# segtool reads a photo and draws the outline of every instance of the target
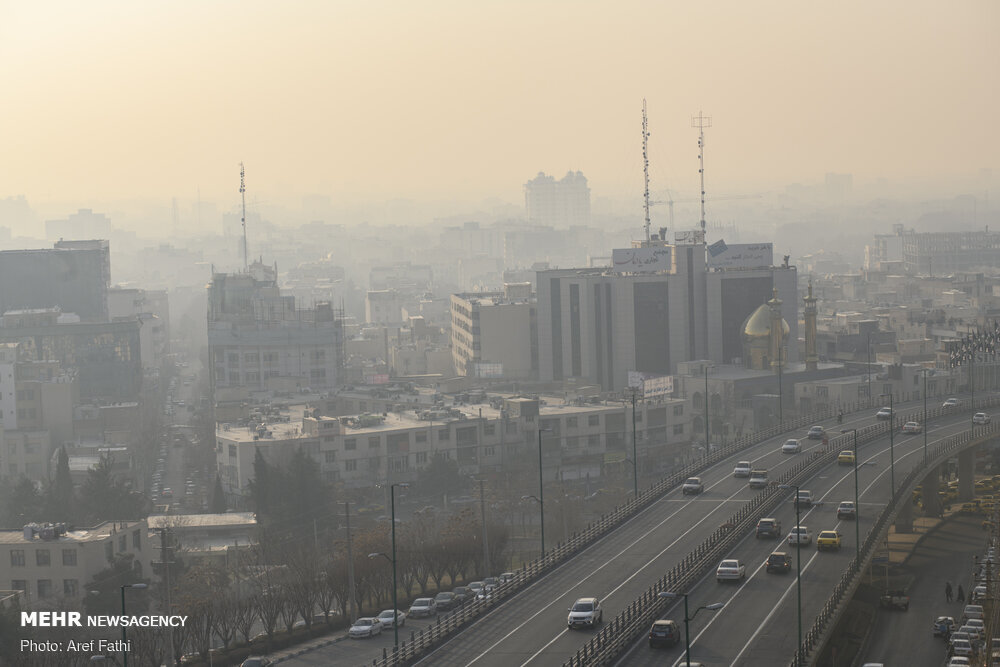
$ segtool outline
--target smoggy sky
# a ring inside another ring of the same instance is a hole
[[[690,118],[700,110],[713,117],[706,148],[707,190],[722,193],[762,191],[791,182],[820,182],[826,172],[853,173],[856,183],[880,177],[922,183],[972,176],[993,165],[1000,150],[997,110],[1000,93],[1000,4],[993,0],[688,1],[480,0],[270,2],[209,0],[180,2],[0,0],[0,197],[22,194],[35,201],[131,198],[238,199],[239,161],[246,162],[248,189],[265,199],[324,193],[335,201],[473,199],[492,196],[519,203],[523,184],[541,170],[560,177],[568,170],[583,170],[596,197],[628,195],[641,190],[640,117],[643,97],[648,104],[652,187],[693,196],[697,188],[696,135]]]

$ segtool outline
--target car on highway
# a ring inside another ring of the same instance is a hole
[[[751,471],[748,482],[748,486],[753,489],[757,489],[766,487],[768,483],[768,474],[766,469],[756,469]]]
[[[781,452],[787,454],[792,454],[801,452],[801,442],[796,439],[789,439],[782,445]]]
[[[812,498],[811,491],[807,490],[798,490],[795,498],[794,503],[796,506],[809,507],[812,505]]]
[[[976,425],[981,425],[990,424],[991,418],[988,414],[981,412],[975,413],[972,419],[972,423]]]
[[[780,521],[772,517],[763,517],[758,522],[755,531],[755,538],[769,537],[773,538],[781,536],[782,531]]]
[[[841,537],[840,533],[834,530],[824,530],[819,533],[816,540],[817,551],[830,550],[840,551],[841,546]]]
[[[355,638],[372,637],[380,634],[383,628],[383,624],[378,618],[368,617],[363,617],[356,620],[349,630],[349,638]]]
[[[877,412],[875,416],[879,420],[887,420],[892,419],[893,415],[893,411],[888,407],[881,407]]]
[[[915,421],[910,421],[903,424],[902,429],[902,433],[907,434],[918,434],[922,432],[922,428],[921,424]]]
[[[855,461],[855,453],[851,450],[844,450],[839,453],[838,458],[838,465],[854,465]]]
[[[686,480],[682,486],[682,492],[684,495],[695,494],[699,494],[703,492],[704,488],[701,478],[697,477],[691,477]]]
[[[496,587],[494,584],[486,584],[477,594],[475,599],[479,600],[491,599]]]
[[[455,593],[448,591],[442,591],[435,596],[434,601],[436,607],[438,611],[448,611],[458,606],[459,603],[456,599]]]
[[[485,584],[481,581],[473,581],[468,584],[468,588],[472,591],[473,596],[477,595],[481,591]]]
[[[855,519],[857,515],[857,509],[854,501],[842,501],[839,505],[837,511],[837,519]]]
[[[475,595],[468,587],[460,586],[453,589],[457,603],[460,605],[474,599]]]
[[[741,581],[746,578],[745,565],[738,560],[734,559],[726,559],[721,562],[717,568],[716,577],[718,583],[731,580]]]
[[[499,575],[498,579],[501,584],[508,583],[513,581],[515,577],[515,572],[504,572]]]
[[[577,600],[572,607],[568,608],[567,626],[571,629],[579,627],[592,627],[603,620],[603,611],[597,597],[585,597]]]
[[[807,526],[801,525],[792,527],[788,536],[787,539],[788,544],[802,544],[806,545],[811,543],[812,539],[811,534]]]
[[[824,426],[815,425],[810,427],[807,433],[807,438],[812,439],[822,440],[826,433]]]
[[[786,573],[790,571],[791,567],[791,556],[783,552],[774,552],[770,554],[765,562],[765,569],[767,573],[777,572],[778,573]]]
[[[417,598],[411,605],[408,611],[408,616],[414,618],[429,617],[437,614],[437,610],[435,602],[433,598]]]
[[[745,477],[749,477],[751,470],[751,461],[739,461],[734,468],[733,472],[733,476],[738,478]]]
[[[938,637],[944,637],[946,640],[954,630],[956,626],[954,618],[949,616],[938,616],[934,622],[933,627],[933,636]]]
[[[680,632],[676,622],[668,619],[661,619],[653,622],[648,635],[648,640],[650,648],[655,648],[661,646],[674,646],[678,644],[680,640]]]
[[[950,397],[943,402],[942,407],[945,408],[957,407],[962,405],[958,398]]]
[[[381,612],[377,618],[382,623],[383,629],[393,629],[393,610],[389,609]],[[396,613],[397,623],[398,627],[404,627],[406,616],[405,612],[397,610]]]

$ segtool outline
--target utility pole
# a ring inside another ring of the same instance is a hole
[[[169,552],[172,548],[172,536],[169,528],[163,527],[158,529],[160,534],[161,551],[160,560],[157,564],[161,567],[161,571],[163,575],[164,587],[164,609],[165,615],[170,615],[171,609],[171,601],[170,597],[171,593],[170,572],[173,562],[170,556]],[[173,633],[173,627],[168,627],[167,634],[167,664],[171,666],[175,664],[174,654]]]
[[[356,616],[356,599],[355,584],[354,567],[352,551],[352,539],[350,525],[349,500],[345,503],[345,519],[347,535],[347,549],[346,547],[349,591],[349,609],[350,617],[349,619],[352,623]]]
[[[484,488],[485,479],[480,478],[478,479],[480,490],[481,510],[483,538],[483,555],[484,569],[483,578],[490,576],[490,565],[488,541],[488,533],[486,511]]]

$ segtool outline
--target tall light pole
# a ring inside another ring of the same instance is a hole
[[[133,584],[125,584],[120,587],[121,597],[121,610],[123,618],[126,614],[125,599],[125,589],[129,588],[142,590],[147,588],[147,584],[143,583],[137,583]],[[126,634],[126,627],[123,623],[121,631],[122,633],[123,659],[123,663],[124,667],[127,667],[128,663],[128,646]]]
[[[398,607],[397,594],[398,596],[397,573],[396,534],[396,525],[394,505],[394,491],[396,487],[403,488],[409,488],[409,483],[393,483],[388,485],[390,489],[391,509],[391,539],[392,555],[389,559],[392,565],[393,579],[392,595],[393,603],[393,614],[394,646],[398,649]],[[385,556],[385,554],[379,553],[369,554],[369,558],[373,558],[379,555]]]
[[[725,603],[719,602],[698,607],[693,614],[689,616],[688,607],[688,594],[663,591],[658,594],[658,597],[668,599],[675,599],[679,597],[683,597],[684,603],[685,644],[685,660],[686,666],[691,665],[689,623],[693,621],[699,611],[703,609],[711,611],[715,611],[723,607]]]
[[[483,578],[489,576],[490,569],[487,526],[486,511],[484,488],[485,478],[472,478],[479,483],[480,491],[481,510],[483,539]]]
[[[891,496],[894,496],[895,492],[894,475],[894,433],[895,415],[893,407],[893,396],[892,392],[880,394],[880,398],[887,396],[889,397],[890,420],[890,427],[889,431],[890,435],[890,449],[891,465],[890,469],[891,491]]]
[[[706,439],[705,451],[705,455],[708,456],[710,452],[710,442],[709,419],[709,399],[708,378],[709,368],[707,363],[705,366],[705,386],[704,409],[705,441]]]
[[[532,499],[539,503],[542,520],[541,537],[541,552],[543,559],[545,554],[544,531],[544,503],[542,499],[533,495],[523,495],[520,499],[525,500]]]
[[[870,330],[867,335],[867,375],[868,393],[869,405],[871,405],[871,398],[872,394],[871,389],[871,332]]]
[[[927,437],[928,439],[927,430],[927,374],[930,369],[924,368],[922,369],[923,377],[923,423],[922,427],[924,443],[924,464],[926,467],[927,461]]]
[[[797,573],[796,577],[797,599],[798,642],[795,654],[795,661],[796,667],[799,663],[800,651],[802,644],[802,609],[801,586],[801,534],[798,530],[800,523],[800,507],[798,501],[798,497],[800,488],[799,485],[786,484],[784,485],[779,485],[779,488],[795,490],[796,533],[797,537],[796,544],[796,555]]]
[[[842,429],[841,433],[853,432],[854,462],[855,503],[856,552],[856,562],[859,562],[860,552],[860,507],[859,496],[858,473],[858,463],[859,457],[857,439],[857,428],[851,429]]]
[[[632,406],[632,433],[633,455],[633,474],[634,498],[638,499],[638,480],[637,465],[636,422],[636,398],[637,388],[630,387],[631,400]]]
[[[544,495],[543,472],[542,441],[542,432],[551,432],[553,429],[544,429],[539,427],[537,434],[538,446],[539,478],[539,493],[537,500],[540,506],[541,522],[540,526],[541,544],[541,556],[543,560],[545,556],[545,546],[544,533],[545,529],[544,520]]]

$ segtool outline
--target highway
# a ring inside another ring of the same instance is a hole
[[[751,447],[702,474],[706,491],[700,496],[683,496],[678,488],[651,505],[626,524],[464,630],[421,660],[425,665],[562,665],[592,636],[590,631],[569,631],[565,624],[567,610],[578,597],[595,596],[601,599],[605,619],[611,619],[647,589],[651,582],[676,565],[756,493],[746,486],[746,480],[731,477],[736,460],[749,459],[775,477],[822,445],[819,441],[805,439],[802,432],[803,453],[781,454],[787,434]],[[694,640],[696,644],[719,644],[718,655],[737,656],[745,645],[793,630],[789,643],[782,640],[781,654],[786,661],[794,646],[794,611],[787,619],[781,599],[795,578],[757,575],[757,568],[776,543],[750,539],[742,541],[734,555],[746,561],[751,578],[746,586],[717,587],[713,576],[693,593],[692,604],[702,593],[725,594],[724,600],[705,599],[697,604],[722,600],[733,605],[714,616],[728,621],[710,624],[710,633],[720,632],[721,639]],[[839,580],[854,544],[853,531],[845,535],[845,548],[840,553],[808,554],[817,557],[805,566],[810,580],[803,596],[823,604],[833,583]],[[834,467],[810,481],[815,496],[829,502],[853,498],[853,478],[845,468]],[[381,655],[367,641],[367,660],[340,643],[319,650],[327,664],[361,664]],[[861,486],[870,487],[887,466],[874,443],[862,449],[863,460],[873,463],[862,468]],[[801,522],[816,530],[835,527],[835,503],[816,508]],[[828,429],[861,427],[874,423],[874,409],[869,413],[859,413],[842,425],[824,424]],[[897,464],[905,454],[923,443],[922,436],[898,437]],[[652,653],[643,646],[646,655],[624,665],[679,656],[679,652],[669,650]],[[880,496],[877,483],[863,495],[863,503],[885,503],[889,490]],[[778,512],[786,531],[795,521],[791,503]],[[765,631],[751,636],[775,605],[782,609],[764,623]],[[918,410],[919,406],[896,406],[899,415]],[[969,416],[962,413],[954,430],[967,426]],[[735,619],[741,620],[739,633],[729,632]],[[756,589],[771,591],[763,604]],[[952,432],[936,426],[933,437]],[[703,611],[695,624],[709,621]],[[311,664],[295,658],[287,664]],[[862,527],[865,522],[865,504],[861,505]],[[718,656],[714,662],[729,660]]]
[[[689,611],[717,602],[726,603],[720,611],[701,610],[690,625],[692,661],[745,666],[788,664],[797,644],[797,601],[794,546],[784,540],[756,539],[749,534],[728,557],[741,559],[747,566],[747,580],[741,584],[718,584],[712,571],[689,594]],[[802,548],[802,629],[807,631],[853,557],[856,545],[855,520],[838,521],[835,511],[841,500],[854,500],[854,467],[833,464],[800,485],[820,501],[808,510],[800,510],[800,523],[809,527],[814,542]],[[861,502],[859,531],[861,540],[890,498],[890,448],[887,436],[862,446],[859,459],[858,483]],[[683,660],[683,643],[672,649],[650,649],[644,638],[619,660],[620,665],[680,664]],[[923,435],[895,435],[896,482],[923,456]],[[965,412],[936,420],[929,425],[928,436],[929,446],[954,434],[969,429],[969,415]],[[793,569],[787,574],[767,574],[762,566],[769,553],[776,550],[786,551],[793,556]],[[838,552],[818,552],[814,546],[818,531],[836,529],[842,534],[842,549]],[[782,522],[785,535],[795,523],[795,509],[790,496],[773,515]],[[665,617],[675,619],[683,630],[683,606],[677,603]],[[720,482],[714,492],[727,493],[731,487]],[[848,434],[843,448],[849,449],[852,443]],[[768,462],[781,455],[768,455]]]

